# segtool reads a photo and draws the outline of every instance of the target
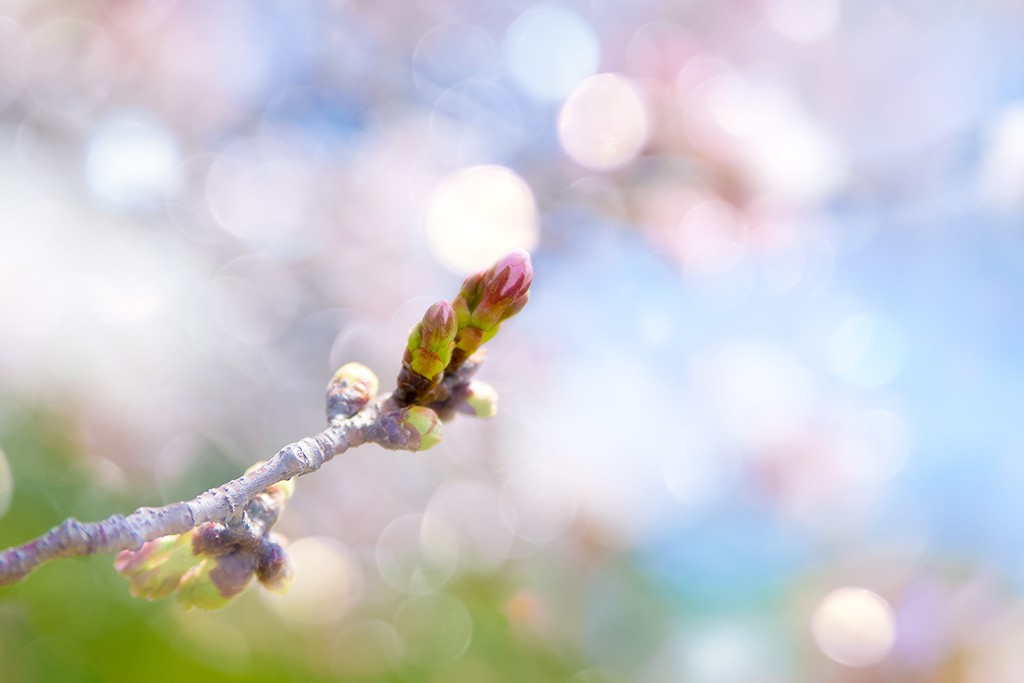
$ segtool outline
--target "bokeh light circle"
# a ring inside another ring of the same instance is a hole
[[[286,548],[294,563],[296,579],[289,592],[283,595],[261,591],[262,595],[272,609],[285,621],[301,624],[319,624],[337,621],[356,603],[362,591],[362,576],[357,562],[346,548],[333,539],[320,537],[310,537],[299,540]]]
[[[568,9],[551,5],[539,5],[528,10],[516,19],[505,34],[503,48],[509,72],[517,84],[529,95],[540,101],[558,101],[567,97],[580,81],[596,73],[600,58],[600,44],[592,27],[582,16]]]
[[[394,618],[394,626],[398,636],[401,654],[406,660],[422,668],[432,669],[451,664],[464,654],[472,640],[473,624],[469,611],[459,600],[442,592],[412,597],[400,607]]]
[[[396,519],[384,529],[378,540],[375,554],[378,570],[387,583],[398,590],[409,593],[423,593],[435,591],[449,581],[457,569],[459,553],[458,540],[452,531],[441,519],[434,515],[409,514]]]
[[[502,166],[484,165],[461,170],[442,179],[433,190],[425,218],[425,230],[430,248],[442,263],[457,273],[467,273],[485,266],[514,248],[533,249],[538,241],[538,215],[533,194],[526,182],[514,172]]]
[[[626,78],[616,74],[606,73],[587,78],[575,88],[562,107],[558,121],[559,138],[563,148],[572,159],[583,166],[600,170],[614,169],[633,160],[646,143],[648,135],[648,117],[645,104],[637,91]]]
[[[855,587],[845,587],[836,590],[825,596],[818,605],[812,618],[811,629],[814,640],[824,654],[835,661],[851,667],[862,667],[876,664],[885,658],[893,646],[896,636],[895,614],[884,598],[869,590]]]

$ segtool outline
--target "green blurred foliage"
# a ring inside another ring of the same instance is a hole
[[[56,560],[39,567],[26,581],[0,590],[0,661],[4,681],[74,683],[82,681],[171,683],[184,680],[257,681],[381,681],[479,683],[612,680],[587,668],[581,643],[564,624],[580,622],[586,602],[580,593],[555,615],[538,595],[566,593],[565,587],[579,579],[571,572],[540,572],[528,561],[510,563],[498,573],[484,575],[462,574],[440,592],[410,597],[380,586],[370,591],[340,620],[325,624],[289,624],[271,609],[255,583],[226,608],[213,612],[182,610],[173,598],[153,602],[128,596],[128,582],[114,572],[111,555]],[[156,501],[132,500],[97,483],[59,416],[39,413],[0,440],[11,466],[16,489],[10,511],[0,522],[0,541],[5,547],[28,541],[69,515],[91,521]],[[455,606],[454,612],[442,612],[436,622],[411,619],[409,606],[423,602]],[[656,612],[658,606],[631,599],[634,609]],[[227,468],[213,461],[214,474]],[[524,585],[537,586],[537,593],[522,590]],[[468,645],[461,634],[471,632]],[[206,480],[210,474],[189,477]]]

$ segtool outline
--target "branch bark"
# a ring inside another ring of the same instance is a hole
[[[68,518],[45,534],[25,544],[0,552],[0,586],[12,584],[26,577],[39,565],[49,560],[98,553],[114,553],[124,550],[138,550],[145,542],[164,536],[183,533],[205,522],[216,522],[232,526],[242,521],[243,510],[249,501],[273,484],[316,471],[335,456],[367,441],[365,432],[380,417],[379,406],[373,405],[348,420],[334,422],[323,432],[283,447],[277,454],[253,471],[218,487],[208,490],[191,500],[172,503],[161,507],[142,507],[127,516],[115,514],[100,522],[84,523]]]

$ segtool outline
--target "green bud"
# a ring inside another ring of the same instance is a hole
[[[443,300],[431,306],[410,333],[407,345],[407,362],[409,369],[425,378],[433,379],[442,373],[450,361],[457,329],[457,318],[450,304]]]
[[[473,381],[459,388],[454,405],[455,410],[461,413],[481,418],[492,417],[497,414],[498,394],[489,384],[477,381]]]
[[[458,294],[451,304],[457,316],[459,329],[467,327],[470,323],[472,313],[478,305],[482,297],[482,290],[483,281],[487,271],[482,270],[468,276],[463,283]]]
[[[327,387],[326,402],[328,421],[347,419],[357,414],[376,396],[379,386],[378,378],[371,370],[358,363],[351,362],[344,365],[334,374]]]
[[[407,347],[413,356],[412,369],[426,377],[432,377],[444,370],[450,360],[455,338],[458,328],[458,319],[450,303],[442,299],[428,308],[420,322],[412,330],[409,337]],[[418,356],[440,363],[440,367],[418,367],[417,362]]]
[[[129,593],[134,597],[145,597],[153,601],[168,596],[177,589],[184,575],[200,561],[192,552],[192,530],[182,534],[162,537],[146,543],[137,551],[123,551],[119,553],[114,562],[115,569],[129,580]]]
[[[397,387],[393,397],[400,402],[408,404],[427,401],[426,399],[441,381],[445,370],[451,361],[458,325],[458,319],[451,305],[446,301],[442,300],[431,306],[410,333],[401,368],[397,380]]]
[[[375,442],[387,449],[417,451],[425,450],[437,444],[441,438],[441,427],[440,420],[434,411],[424,406],[411,406],[386,413],[367,428],[367,440]]]
[[[419,439],[419,447],[415,450],[427,450],[440,442],[442,437],[440,420],[434,411],[423,406],[413,406],[407,409],[407,414],[402,424],[407,430],[411,428],[415,430]]]
[[[203,560],[199,565],[189,570],[181,580],[178,599],[181,605],[186,609],[197,607],[208,610],[217,609],[224,606],[233,598],[242,592],[255,573],[256,560],[251,553],[239,550],[229,554]]]

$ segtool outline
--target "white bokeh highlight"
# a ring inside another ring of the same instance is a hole
[[[166,125],[146,114],[131,113],[115,115],[99,124],[89,140],[85,161],[85,178],[90,192],[103,203],[127,209],[139,209],[171,198],[181,183],[180,171],[181,155],[176,137]]]
[[[538,212],[532,191],[523,179],[508,168],[494,165],[484,165],[461,170],[442,179],[432,191],[425,217],[425,232],[431,250],[441,262],[456,273],[467,273],[488,265],[516,247],[530,250],[537,246],[539,237]]]
[[[596,73],[600,59],[600,45],[594,29],[582,16],[570,10],[552,5],[539,5],[526,11],[515,20],[506,32],[502,46],[509,73],[517,85],[530,96],[542,102],[559,101],[567,97],[580,81]]]
[[[638,155],[647,141],[649,127],[646,107],[640,95],[627,79],[617,74],[607,73],[587,78],[574,89],[562,107],[558,121],[558,132],[561,145],[570,158],[583,166],[599,170],[613,169],[629,163]]]
[[[892,648],[896,637],[895,614],[886,600],[875,593],[866,589],[854,587],[845,587],[836,590],[825,596],[818,605],[812,618],[811,629],[815,642],[824,654],[838,663],[853,667],[863,667],[877,664],[887,656]]]

